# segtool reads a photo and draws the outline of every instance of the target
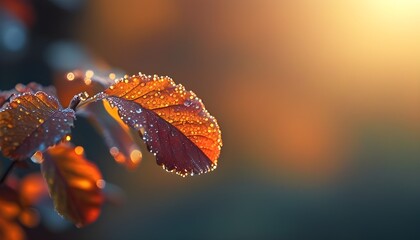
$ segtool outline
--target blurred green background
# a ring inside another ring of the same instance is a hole
[[[73,140],[84,146],[88,157],[99,165],[106,180],[124,189],[125,201],[120,206],[106,205],[98,221],[82,230],[72,227],[54,228],[42,226],[28,231],[28,239],[342,239],[420,239],[420,0],[375,0],[321,1],[301,0],[292,1],[272,0],[122,0],[118,1],[82,0],[0,0],[0,89],[11,89],[16,84],[34,81],[47,85],[74,68],[99,69],[131,74],[139,72],[171,76],[201,97],[207,108],[218,120],[221,127],[224,144],[216,171],[199,177],[185,178],[162,171],[151,154],[143,151],[144,159],[138,169],[129,172],[115,163],[98,134],[80,117],[76,123]],[[33,163],[29,170],[16,170],[17,175],[27,171],[37,171],[38,167]],[[2,170],[9,160],[2,159]]]

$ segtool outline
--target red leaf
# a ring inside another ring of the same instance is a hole
[[[222,144],[220,131],[216,119],[209,114],[202,103],[192,91],[186,91],[182,85],[175,85],[172,78],[140,75],[122,79],[97,96],[108,100],[112,106],[116,106],[121,118],[125,123],[139,131],[144,131],[143,136],[149,150],[156,155],[157,163],[169,171],[174,171],[178,174],[184,176],[204,173],[213,170],[216,166]]]
[[[95,221],[99,215],[103,200],[102,190],[104,182],[101,173],[94,164],[85,159],[82,152],[69,144],[60,144],[47,150],[44,154],[44,160],[41,165],[41,170],[45,179],[48,184],[50,194],[53,200],[56,210],[62,215],[73,222],[79,227],[85,226]]]
[[[64,136],[70,133],[75,115],[73,109],[63,109],[56,98],[43,92],[38,92],[34,94],[30,92],[26,92],[13,98],[11,102],[4,108],[0,112],[0,145],[4,156],[17,160],[21,160],[30,157],[37,151],[43,151],[50,146],[54,145],[60,141]]]

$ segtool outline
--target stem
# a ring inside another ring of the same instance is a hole
[[[85,105],[86,105],[95,101],[98,101],[92,97],[93,98],[88,98],[87,100],[79,102],[81,103],[77,105],[76,109],[78,109],[84,106]]]
[[[75,108],[76,109],[78,109],[84,106],[85,105],[89,104],[93,102],[99,101],[105,98],[104,93],[101,92],[97,94],[92,97],[88,98],[87,99],[80,102]]]
[[[18,161],[14,160],[12,162],[6,170],[2,176],[0,180],[0,185],[3,184],[9,174],[10,174],[17,162]]]
[[[77,106],[78,106],[81,101],[80,97],[79,95],[75,95],[71,101],[68,108],[69,108],[75,111]]]
[[[70,103],[68,108],[72,109],[75,111],[79,108],[84,105],[92,102],[95,101],[94,97],[89,98],[89,96],[87,92],[83,92],[74,96]]]

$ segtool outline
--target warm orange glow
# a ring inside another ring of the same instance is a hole
[[[101,179],[99,180],[97,180],[96,183],[97,187],[101,189],[105,188],[106,183],[105,180]]]
[[[22,180],[20,184],[20,189],[21,199],[24,204],[29,205],[35,205],[39,203],[43,198],[48,196],[48,192],[46,183],[41,174],[37,173],[33,173],[35,174],[30,174],[24,177]]]
[[[85,77],[84,82],[86,85],[90,85],[92,82],[91,78],[86,78]]]
[[[91,187],[94,187],[93,183],[88,179],[78,179],[77,178],[69,180],[69,185],[74,188],[85,190],[89,190],[93,188]]]
[[[5,219],[1,218],[0,219],[0,230],[2,239],[9,240],[22,240],[26,239],[25,234],[23,230],[18,224],[13,221],[9,221]]]
[[[29,228],[33,228],[37,226],[39,224],[40,220],[40,216],[39,212],[35,209],[31,208],[26,208],[19,216],[19,221],[25,226]]]
[[[20,209],[20,208],[17,203],[12,202],[8,201],[3,201],[5,200],[0,199],[0,216],[5,218],[8,219],[12,219],[19,215]]]
[[[117,108],[112,108],[108,101],[103,101],[103,104],[105,109],[112,118],[117,121],[122,128],[126,131],[129,131],[129,127],[123,122],[119,116]]]
[[[67,77],[68,82],[69,81],[73,81],[75,78],[75,76],[73,72],[69,72],[66,77]]]
[[[366,0],[365,3],[368,7],[367,11],[369,11],[372,15],[380,18],[388,23],[392,24],[392,22],[399,24],[407,24],[412,20],[419,17],[418,15],[420,8],[420,1],[416,0]]]
[[[137,149],[132,151],[131,150],[130,157],[131,161],[134,163],[139,163],[137,162],[141,161],[142,157],[142,153],[138,150]]]
[[[88,78],[92,78],[94,76],[94,72],[91,70],[87,70],[85,74],[85,77]]]
[[[66,141],[71,141],[71,136],[69,135],[68,134],[65,138]]]
[[[124,153],[123,155],[117,147],[111,147],[110,149],[110,153],[118,163],[124,163],[125,159]]]
[[[84,148],[82,146],[78,146],[74,148],[76,149],[74,150],[77,155],[82,155],[84,152]]]

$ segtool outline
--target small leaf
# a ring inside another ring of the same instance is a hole
[[[48,185],[50,194],[53,200],[55,207],[59,214],[70,220],[79,227],[85,226],[95,221],[99,215],[103,200],[102,190],[104,182],[101,174],[97,167],[92,163],[85,159],[82,152],[68,144],[64,143],[50,148],[44,153],[44,160],[41,165],[41,170]]]
[[[31,156],[37,151],[43,151],[50,146],[54,145],[60,141],[63,137],[70,133],[75,117],[75,112],[71,109],[63,109],[56,98],[44,92],[40,92],[34,93],[27,92],[13,98],[7,106],[0,110],[0,145],[4,156],[17,160],[25,159]]]
[[[208,113],[200,99],[191,91],[186,91],[182,85],[176,85],[170,77],[163,77],[139,75],[123,79],[96,96],[99,100],[104,98],[110,102],[111,106],[116,106],[120,117],[125,123],[139,131],[146,143],[149,150],[156,155],[157,163],[169,171],[174,171],[181,176],[199,174],[213,170],[216,166],[222,144],[220,129],[215,118]]]

